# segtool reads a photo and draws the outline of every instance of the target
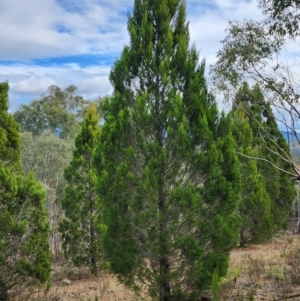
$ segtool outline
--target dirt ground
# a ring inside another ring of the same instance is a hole
[[[221,296],[220,300],[250,300],[300,300],[300,236],[292,235],[281,235],[269,243],[257,245],[252,245],[245,248],[237,248],[231,252],[230,265],[227,276],[222,280],[223,284]]]
[[[230,265],[227,276],[220,280],[220,292],[216,297],[218,301],[222,301],[281,300],[300,300],[300,236],[290,235],[281,235],[269,243],[257,245],[251,245],[245,248],[237,248],[231,252]],[[127,301],[147,300],[146,296],[139,296],[119,284],[116,278],[111,275],[104,273],[98,277],[90,277],[88,271],[80,270],[64,266],[58,263],[54,264],[54,269],[52,275],[52,284],[50,288],[41,287],[37,287],[30,291],[30,296],[22,296],[21,300],[36,301],[72,301],[76,300],[83,301]],[[210,296],[212,292],[207,292],[206,295]]]

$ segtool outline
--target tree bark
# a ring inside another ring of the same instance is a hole
[[[169,277],[170,270],[169,263],[168,252],[166,244],[166,236],[167,232],[166,223],[165,200],[163,189],[163,180],[161,179],[159,183],[158,198],[158,204],[160,216],[159,224],[160,246],[161,251],[160,252],[160,262],[159,260],[160,268],[160,301],[170,301],[171,297],[170,276]]]
[[[245,228],[241,227],[240,232],[240,247],[245,247],[245,243],[246,245],[245,240],[244,233],[244,229]]]
[[[90,174],[90,172],[92,168],[92,158],[90,158],[89,161],[89,170],[88,168],[89,176],[89,190],[90,210],[90,257],[91,271],[92,275],[97,276],[97,267],[96,256],[94,248],[95,238],[95,231],[93,221],[93,215],[95,207],[93,195],[92,190],[92,182]]]
[[[169,261],[167,256],[165,256],[160,259],[160,275],[162,279],[161,278],[160,289],[160,300],[163,301],[170,301],[171,299],[171,291],[169,277],[169,271],[170,273],[169,266]]]
[[[0,301],[8,301],[8,294],[6,286],[1,276],[0,277]]]
[[[91,238],[90,245],[90,256],[91,271],[92,275],[97,276],[97,267],[95,254],[94,249],[95,233],[92,221],[91,220],[90,231]]]

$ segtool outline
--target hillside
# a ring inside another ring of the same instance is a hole
[[[299,246],[300,248],[300,236],[283,234],[271,242],[263,244],[251,245],[245,248],[236,248],[231,252],[229,269],[226,277],[222,279],[217,287],[221,290],[216,300],[223,301],[247,301],[252,300],[259,301],[300,300],[300,268],[298,265],[300,258]],[[36,301],[44,300],[69,301],[77,300],[86,301],[124,301],[151,300],[145,296],[141,296],[125,288],[117,282],[116,278],[104,271],[101,276],[92,278],[84,269],[80,270],[72,268],[61,262],[57,262],[54,266],[54,271],[52,274],[53,285],[47,292],[42,288],[36,288],[35,292],[25,300]],[[207,291],[204,295],[207,300],[211,300],[212,293]],[[69,285],[64,279],[70,280]],[[23,294],[20,301],[25,299]]]

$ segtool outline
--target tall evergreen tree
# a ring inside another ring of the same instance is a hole
[[[241,200],[238,212],[242,219],[242,224],[240,232],[240,246],[244,246],[248,242],[252,242],[259,243],[267,240],[272,236],[272,232],[271,201],[269,195],[266,190],[266,185],[264,177],[260,173],[257,166],[257,161],[248,158],[245,156],[253,157],[257,157],[257,151],[253,144],[253,134],[249,123],[249,119],[243,109],[241,103],[233,105],[233,112],[234,124],[233,133],[236,143],[236,147],[237,151],[240,155],[239,159],[240,163],[240,172],[242,180]]]
[[[11,296],[18,294],[27,286],[38,280],[42,282],[49,280],[50,273],[49,246],[48,242],[49,226],[47,218],[47,214],[44,207],[44,192],[41,186],[30,173],[25,177],[22,172],[20,158],[20,147],[19,128],[12,116],[8,114],[8,91],[9,87],[7,83],[0,83],[0,301],[6,301]]]
[[[241,88],[235,101],[249,118],[249,122],[253,135],[253,146],[256,150],[256,155],[252,157],[258,158],[257,165],[259,173],[264,177],[266,185],[266,189],[271,201],[271,211],[273,228],[274,232],[284,229],[288,226],[288,219],[292,213],[292,203],[296,196],[294,184],[289,175],[279,170],[293,172],[289,162],[283,159],[279,154],[285,153],[286,157],[290,157],[288,145],[278,127],[275,117],[269,104],[265,102],[263,95],[258,85],[251,88],[245,82],[242,88]]]
[[[73,152],[73,158],[69,165],[65,170],[64,176],[68,183],[65,192],[65,196],[62,201],[62,207],[65,213],[65,218],[60,224],[60,229],[63,239],[63,248],[66,255],[72,259],[75,265],[89,264],[93,275],[97,275],[97,263],[99,262],[100,254],[101,224],[99,221],[100,214],[99,209],[100,204],[95,193],[95,187],[96,179],[95,170],[92,165],[92,157],[98,135],[100,130],[99,123],[99,117],[97,114],[97,109],[94,104],[87,111],[81,127],[81,131],[76,138],[75,143],[75,149]]]
[[[105,223],[107,227],[103,239],[103,247],[111,268],[125,284],[138,289],[144,285],[148,286],[148,291],[154,300],[199,300],[202,290],[209,287],[215,268],[221,276],[226,273],[229,252],[236,244],[239,220],[235,214],[238,202],[239,176],[230,119],[224,116],[219,116],[214,98],[208,93],[204,76],[204,63],[198,65],[199,58],[195,47],[190,47],[185,2],[181,0],[136,0],[133,14],[129,17],[128,26],[130,37],[130,45],[125,47],[120,58],[115,64],[109,77],[114,87],[113,97],[103,105],[105,119],[95,157],[99,191],[102,198]]]
[[[290,141],[296,148],[295,141],[299,145],[300,141],[300,137],[297,129],[299,120],[300,112],[298,104],[299,100],[299,86],[298,79],[294,72],[294,68],[289,64],[281,60],[281,54],[284,47],[290,43],[290,38],[297,38],[299,35],[299,25],[297,20],[300,17],[298,8],[300,4],[299,0],[259,0],[261,7],[268,17],[264,22],[256,22],[252,20],[245,20],[242,22],[229,22],[226,37],[222,40],[223,48],[217,53],[218,60],[211,70],[213,75],[212,81],[216,89],[223,92],[226,100],[232,101],[240,87],[244,81],[250,81],[259,85],[260,90],[259,94],[263,94],[265,100],[261,102],[262,108],[258,108],[259,102],[255,101],[255,110],[263,116],[266,113],[269,117],[269,124],[263,123],[269,127],[277,128],[270,125],[273,123],[289,132]],[[279,162],[287,161],[292,168],[287,165],[287,170],[278,167],[294,179],[300,180],[300,171],[295,161],[286,150],[274,145],[272,150],[276,149]],[[275,144],[277,139],[282,140],[273,130],[273,136]],[[276,123],[272,110],[276,113]],[[262,126],[258,131],[265,132]],[[278,170],[273,172],[278,175]],[[268,145],[271,145],[269,138]],[[282,180],[286,181],[287,177]],[[254,123],[259,124],[255,120]]]

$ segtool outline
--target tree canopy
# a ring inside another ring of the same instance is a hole
[[[300,15],[299,11],[300,7],[300,4],[298,0],[259,0],[259,4],[262,9],[263,13],[267,15],[268,18],[265,21],[269,28],[270,33],[275,33],[281,36],[287,36],[294,37],[300,34],[299,29]]]
[[[9,87],[7,83],[0,83],[0,196],[0,299],[6,301],[10,297],[18,294],[23,291],[25,287],[37,281],[45,282],[49,280],[50,273],[49,248],[48,239],[49,229],[49,225],[44,205],[45,193],[40,183],[35,180],[32,174],[24,175],[21,168],[20,155],[20,147],[19,128],[12,116],[8,114],[8,91]]]
[[[72,85],[63,90],[56,86],[50,86],[47,95],[43,95],[40,100],[36,100],[27,105],[21,105],[19,109],[14,113],[14,117],[19,124],[22,132],[31,132],[34,136],[38,136],[47,131],[49,131],[61,138],[68,139],[73,139],[78,132],[80,126],[78,118],[80,119],[88,102],[78,95],[76,95],[77,88]]]
[[[218,112],[214,98],[208,91],[204,75],[204,61],[201,65],[195,47],[190,47],[185,2],[180,0],[135,0],[133,15],[129,16],[128,25],[130,44],[125,46],[120,58],[113,66],[110,77],[114,90],[112,98],[103,104],[104,122],[95,156],[95,165],[98,177],[98,190],[103,201],[103,216],[107,228],[103,238],[103,249],[112,269],[123,283],[137,289],[146,284],[150,295],[156,300],[199,300],[202,290],[210,286],[213,272],[217,269],[222,277],[227,269],[229,252],[236,244],[239,225],[239,219],[236,214],[240,182],[238,164],[231,129],[231,119]]]
[[[101,204],[95,191],[96,181],[96,177],[95,170],[92,164],[93,153],[100,130],[99,123],[99,117],[96,106],[92,105],[87,111],[84,119],[81,125],[81,130],[75,140],[75,149],[73,152],[73,157],[69,165],[65,170],[64,177],[67,182],[65,191],[65,195],[61,202],[65,215],[64,219],[60,222],[60,229],[63,239],[63,248],[66,255],[71,258],[76,265],[88,264],[93,275],[97,275],[98,264],[101,257],[101,232],[103,231],[101,221]]]
[[[232,101],[245,81],[259,85],[260,92],[264,98],[264,102],[260,102],[246,94],[243,97],[257,106],[261,105],[260,111],[272,113],[272,122],[268,125],[269,129],[272,126],[276,132],[279,127],[288,132],[290,137],[299,144],[300,138],[297,130],[300,116],[299,105],[299,83],[297,73],[297,60],[293,66],[281,60],[280,54],[289,41],[289,35],[287,32],[280,34],[271,30],[265,22],[256,22],[252,20],[245,20],[241,22],[230,21],[227,30],[227,34],[222,42],[223,46],[217,55],[218,59],[216,63],[211,69],[212,81],[216,90],[223,92],[226,101]],[[284,170],[277,165],[278,169],[287,173],[295,179],[300,179],[300,171],[296,163],[285,148],[281,148],[275,145],[277,156],[282,160],[289,163],[293,170],[288,168]],[[275,0],[273,1],[260,1],[267,7],[280,15],[280,10],[284,13],[286,4],[288,9],[295,4],[294,1],[287,1]],[[265,135],[264,140],[268,139],[269,142],[276,142],[271,135],[270,139]],[[295,28],[295,34],[294,39],[297,36]],[[260,133],[264,131],[262,127]]]
[[[258,157],[258,152],[254,142],[255,140],[250,123],[249,118],[242,108],[241,108],[243,104],[235,102],[232,112],[234,122],[233,133],[236,143],[236,150],[239,155],[240,171],[242,180],[241,199],[239,206],[238,212],[242,220],[242,225],[240,231],[239,242],[241,247],[243,247],[248,243],[257,243],[266,241],[271,238],[273,231],[273,222],[271,212],[271,200],[266,188],[266,182],[269,179],[265,179],[259,170],[257,161],[249,159],[249,157]]]
[[[48,131],[43,133],[39,136],[35,137],[29,132],[20,133],[21,141],[21,158],[22,168],[25,174],[33,172],[37,180],[41,181],[46,192],[46,206],[48,213],[50,224],[50,231],[49,240],[51,253],[57,253],[61,252],[61,237],[58,231],[58,225],[63,213],[62,212],[60,202],[63,196],[66,185],[66,181],[64,179],[64,170],[69,164],[72,158],[72,152],[74,148],[74,141],[62,139],[56,136],[52,133]]]

